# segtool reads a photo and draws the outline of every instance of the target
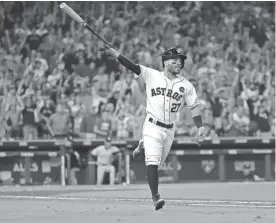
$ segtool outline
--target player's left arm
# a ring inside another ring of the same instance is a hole
[[[105,44],[102,45],[98,47],[99,50],[108,54],[112,56],[118,60],[121,64],[129,70],[130,70],[135,73],[135,74],[139,76],[141,73],[141,69],[139,64],[136,64],[134,63],[126,57],[124,56],[119,52],[109,46]]]
[[[114,146],[112,149],[113,156],[114,155],[115,155],[121,152],[121,151],[118,147]]]
[[[193,119],[193,120],[199,131],[198,132],[198,145],[201,146],[204,140],[205,136],[205,129],[203,123],[200,106],[200,102],[195,90],[194,86],[190,86],[192,87],[190,88],[185,96],[185,100],[191,112]]]

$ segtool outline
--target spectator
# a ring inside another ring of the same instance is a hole
[[[4,98],[3,105],[5,106],[5,110],[7,113],[7,109],[8,111],[10,105],[18,103],[17,102],[16,89],[14,85],[12,85],[8,87],[8,91],[7,96],[8,97]]]
[[[64,107],[60,104],[59,103],[56,107],[56,112],[54,113],[50,116],[48,121],[47,124],[49,131],[52,136],[59,135],[63,135],[69,133],[71,125],[70,120],[70,115],[65,111]]]
[[[135,116],[133,122],[134,120],[133,129],[133,134],[135,139],[141,139],[142,135],[142,130],[144,121],[146,117],[146,108],[144,104],[141,104],[137,111],[136,110]]]
[[[119,91],[114,91],[110,98],[108,99],[108,103],[111,103],[113,105],[114,111],[112,112],[114,112],[119,109],[119,108],[123,106],[122,103],[122,101],[120,97]]]
[[[6,138],[6,121],[4,117],[0,116],[0,139],[2,140]]]
[[[78,93],[76,88],[75,91],[72,95],[71,93],[71,100],[68,101],[68,106],[73,115],[76,113],[77,113],[82,110],[85,110],[85,107],[80,100],[80,96],[79,91]]]
[[[19,138],[20,136],[20,127],[19,125],[20,115],[22,108],[21,108],[15,104],[10,104],[9,107],[9,109],[6,116],[6,125],[10,127],[9,136],[12,138]]]
[[[101,106],[107,102],[106,92],[103,89],[99,89],[98,93],[95,88],[92,87],[91,92],[92,90],[92,96],[93,98],[92,105],[98,108],[98,111],[101,112]]]
[[[108,112],[106,110],[102,110],[100,118],[96,120],[96,123],[94,127],[94,133],[95,133],[97,138],[104,138],[108,136],[109,135],[111,135],[112,125],[111,121],[108,116]]]
[[[38,35],[35,27],[33,27],[31,33],[27,36],[26,40],[26,44],[27,48],[31,51],[33,50],[37,51],[42,41],[42,39],[40,35]]]
[[[81,131],[81,124],[84,117],[84,110],[82,107],[81,109],[77,111],[72,114],[73,122],[73,132],[77,134],[78,135],[80,135]]]
[[[90,106],[89,110],[85,113],[81,123],[80,126],[80,131],[81,133],[85,133],[88,136],[94,135],[94,128],[96,124],[96,120],[97,120],[101,117],[98,114],[98,108],[95,106]]]
[[[269,109],[266,101],[263,101],[256,110],[255,119],[258,126],[258,130],[257,135],[263,137],[269,137],[270,135],[270,128],[271,128],[269,123],[270,117]]]
[[[233,113],[232,118],[235,124],[234,124],[237,128],[239,131],[241,135],[247,135],[249,122],[250,122],[249,117],[246,116],[246,112],[244,108],[242,107],[238,107],[236,111]]]
[[[192,125],[193,125],[191,120],[192,120],[191,114],[187,106],[183,106],[180,110],[180,114],[179,112],[177,116],[176,127],[176,136],[179,137],[185,137],[190,136],[190,132],[189,130]]]
[[[125,139],[130,137],[131,126],[130,122],[130,118],[127,116],[126,115],[124,109],[120,109],[118,112],[116,119],[116,137],[119,139]]]
[[[39,116],[37,108],[31,96],[30,96],[26,98],[26,102],[25,106],[20,98],[19,99],[20,107],[23,108],[21,112],[21,116],[23,131],[23,138],[26,139],[37,139],[38,135],[38,131],[37,124],[39,121]]]
[[[127,89],[125,92],[122,103],[122,107],[120,107],[124,109],[126,114],[130,117],[131,117],[133,113],[134,115],[135,107],[133,103],[133,98],[131,89]]]
[[[216,132],[218,132],[220,135],[220,132],[222,128],[222,121],[221,119],[222,107],[219,97],[216,97],[213,104],[211,101],[211,103],[213,114],[212,113],[214,120],[213,119]]]
[[[40,113],[43,117],[44,118],[48,119],[55,111],[55,107],[51,99],[47,99],[45,103],[40,110]]]
[[[142,94],[141,93],[140,88],[137,81],[134,81],[132,75],[126,74],[124,78],[115,82],[112,91],[114,92],[118,91],[120,92],[120,96],[123,97],[125,96],[126,92],[131,92],[132,100],[133,104],[137,106],[141,101]]]
[[[39,110],[41,118],[40,119],[40,134],[41,134],[43,138],[50,138],[51,134],[48,129],[47,124],[49,121],[49,119],[51,116],[55,111],[55,107],[51,99],[47,99],[45,103]]]

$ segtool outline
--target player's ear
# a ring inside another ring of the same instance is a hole
[[[167,67],[169,63],[169,61],[167,60],[165,61],[164,62],[164,67]]]

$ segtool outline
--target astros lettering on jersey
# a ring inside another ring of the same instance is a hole
[[[141,73],[139,76],[135,74],[135,78],[142,77],[146,85],[147,102],[146,109],[147,113],[150,114],[160,121],[167,123],[174,123],[176,119],[176,114],[184,104],[186,102],[189,108],[191,108],[199,104],[199,100],[197,96],[196,91],[194,87],[188,80],[181,76],[179,76],[172,80],[168,79],[164,74],[164,72],[161,72],[154,69],[148,68],[140,64],[141,69]]]

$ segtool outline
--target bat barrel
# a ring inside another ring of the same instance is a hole
[[[112,45],[109,43],[94,30],[88,25],[85,22],[76,12],[65,3],[61,3],[60,6],[61,10],[62,10],[74,20],[81,24],[87,29],[95,35],[106,44],[110,46]]]
[[[84,20],[71,8],[65,3],[61,3],[60,6],[61,10],[62,10],[73,19],[78,22],[80,23],[84,23]]]

